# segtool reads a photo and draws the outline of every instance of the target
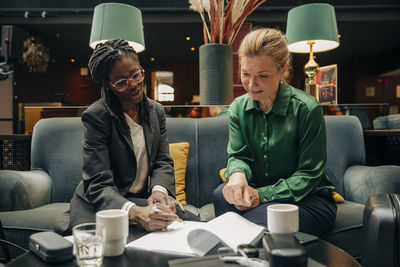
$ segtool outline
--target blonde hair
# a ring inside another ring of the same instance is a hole
[[[243,57],[267,56],[271,58],[275,64],[278,70],[282,70],[288,63],[288,67],[284,75],[284,80],[288,83],[290,79],[291,67],[291,55],[288,49],[288,45],[286,36],[278,29],[268,28],[257,28],[253,30],[253,31],[246,35],[242,41],[238,50],[239,58],[239,65]]]

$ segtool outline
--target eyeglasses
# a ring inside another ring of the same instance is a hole
[[[137,84],[143,81],[144,79],[144,73],[145,73],[144,69],[140,67],[141,69],[133,74],[129,79],[121,79],[114,83],[110,82],[110,83],[118,92],[125,91],[128,87],[129,81],[134,82],[132,83]]]

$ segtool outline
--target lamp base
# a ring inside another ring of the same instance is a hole
[[[318,102],[319,100],[318,92],[317,88],[317,84],[313,83],[308,82],[310,81],[306,81],[305,86],[305,91],[309,94],[313,96],[317,99]],[[310,80],[309,78],[308,80]]]

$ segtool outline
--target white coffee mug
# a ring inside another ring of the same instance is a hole
[[[96,223],[102,223],[105,227],[104,250],[104,256],[118,256],[123,254],[127,240],[129,232],[129,227],[128,212],[124,210],[116,209],[111,209],[107,210],[100,211],[96,213]]]
[[[290,204],[275,204],[267,207],[267,226],[270,233],[294,233],[298,232],[299,228],[299,219],[298,206]]]

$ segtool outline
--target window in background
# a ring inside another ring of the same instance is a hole
[[[153,86],[154,97],[156,101],[163,102],[173,102],[175,98],[174,97],[173,76],[173,72],[167,71],[155,71],[154,74],[154,81]]]

